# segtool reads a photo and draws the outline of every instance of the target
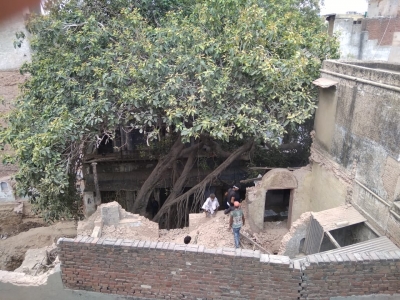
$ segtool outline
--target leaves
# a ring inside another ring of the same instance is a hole
[[[321,61],[326,58],[336,58],[338,49],[336,40],[328,36],[318,15],[316,1],[294,0],[272,1],[245,0],[159,1],[102,0],[88,1],[73,0],[51,6],[49,15],[33,17],[28,23],[33,51],[32,62],[23,66],[21,71],[31,75],[22,88],[22,93],[8,119],[8,127],[1,135],[1,139],[13,146],[20,169],[18,176],[19,189],[24,193],[34,188],[38,191],[36,200],[42,210],[51,211],[55,206],[63,212],[67,211],[66,201],[71,204],[76,200],[76,194],[71,187],[80,168],[82,156],[87,146],[95,141],[102,131],[112,136],[116,126],[140,129],[149,141],[157,139],[160,120],[173,133],[182,135],[183,142],[206,134],[219,141],[251,138],[277,145],[289,125],[302,123],[312,116],[315,106],[315,91],[311,83],[318,75]]]

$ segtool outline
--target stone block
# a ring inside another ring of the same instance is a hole
[[[108,226],[113,225],[117,226],[120,220],[119,211],[119,207],[118,203],[114,202],[111,202],[113,203],[102,205],[101,208],[101,213],[103,224]]]

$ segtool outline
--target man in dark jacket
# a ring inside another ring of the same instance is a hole
[[[226,205],[227,209],[223,212],[226,214],[228,214],[233,210],[234,202],[236,201],[241,202],[239,192],[239,187],[235,185],[233,187],[229,189],[226,195]]]

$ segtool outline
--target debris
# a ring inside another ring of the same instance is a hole
[[[19,203],[18,206],[15,207],[13,211],[18,214],[23,214],[23,202],[17,202]]]
[[[0,240],[0,270],[12,271],[19,267],[23,261],[27,250],[32,249],[36,249],[52,245],[60,237],[76,237],[76,225],[74,221],[70,222],[60,222],[50,226],[33,228],[28,231],[22,232],[15,236],[10,236],[5,240]]]
[[[255,246],[256,247],[264,253],[269,254],[271,254],[271,252],[270,252],[254,241],[252,240],[244,234],[242,233],[240,233],[240,236],[252,244],[253,244],[253,250]]]

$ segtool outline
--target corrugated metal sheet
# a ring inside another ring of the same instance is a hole
[[[307,234],[306,236],[303,250],[305,254],[311,254],[318,253],[320,249],[321,243],[324,235],[324,231],[322,227],[312,214],[311,217],[310,223],[308,227]]]
[[[367,220],[352,206],[350,205],[346,205],[338,207],[331,209],[325,210],[320,212],[312,213],[315,219],[322,227],[324,231],[329,231],[348,226],[364,222]]]
[[[366,241],[351,245],[332,250],[324,252],[321,252],[321,254],[329,254],[350,253],[358,253],[373,252],[392,251],[396,251],[400,249],[385,236],[382,236],[377,238]]]
[[[378,252],[393,251],[397,251],[400,249],[385,236],[381,236],[381,237],[351,245],[340,248],[318,253],[321,254],[333,254],[354,253],[363,253]],[[292,259],[294,261],[301,261],[306,260],[308,256]],[[308,255],[311,256],[313,255]]]

